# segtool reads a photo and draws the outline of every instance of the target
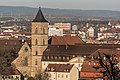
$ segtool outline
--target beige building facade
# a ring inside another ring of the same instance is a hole
[[[49,80],[78,80],[78,70],[76,66],[75,65],[65,64],[49,64],[46,69],[45,71],[49,76]]]
[[[17,69],[21,72],[22,72],[22,74],[30,76],[36,76],[34,75],[38,73],[37,72],[42,70],[42,63],[41,61],[44,50],[47,48],[48,44],[48,22],[44,17],[42,13],[41,8],[39,8],[39,10],[35,18],[32,22],[32,36],[31,45],[31,49],[27,43],[24,44],[18,54],[19,54],[18,58],[15,59],[12,63],[12,64],[16,66]]]

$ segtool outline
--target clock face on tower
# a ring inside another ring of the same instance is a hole
[[[26,53],[28,50],[28,48],[26,46],[24,50]]]

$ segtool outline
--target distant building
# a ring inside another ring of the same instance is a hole
[[[97,69],[95,69],[92,67],[97,65],[99,64],[94,61],[90,60],[85,60],[83,63],[82,68],[80,72],[80,79],[83,80],[104,80],[102,79],[103,75],[104,74],[100,73],[101,69],[95,70]]]
[[[89,44],[85,43],[77,36],[51,36],[53,37],[48,39],[48,22],[44,17],[40,8],[35,18],[32,23],[32,36],[31,45],[29,45],[26,43],[24,44],[18,53],[19,54],[17,58],[13,61],[13,64],[15,64],[17,69],[21,71],[22,74],[35,77],[34,76],[40,71],[45,71],[51,74],[52,75],[51,78],[52,80],[58,78],[59,75],[57,73],[59,73],[61,77],[60,78],[59,80],[68,80],[63,76],[66,75],[66,74],[62,75],[65,71],[67,74],[68,76],[67,77],[70,77],[71,80],[77,80],[78,78],[78,73],[80,73],[76,70],[79,69],[80,72],[82,69],[82,65],[85,59],[87,58],[93,53],[99,49],[113,49],[114,46],[114,50],[115,49],[120,47],[120,45],[115,44],[109,45],[111,44]],[[63,23],[56,23],[55,25],[59,27],[59,29],[66,29],[66,34],[73,34],[70,32],[71,26],[70,28],[71,24]],[[89,31],[89,36],[93,37],[94,35],[94,30],[92,26],[88,31]],[[66,64],[70,64],[69,67],[64,67],[64,66],[60,68],[58,65],[62,64],[60,65],[64,64],[65,66],[69,66]],[[61,74],[59,70],[63,70]],[[66,72],[67,70],[69,72]],[[51,73],[55,73],[55,74],[53,74]],[[57,74],[57,76],[55,75],[56,74]],[[66,26],[67,24],[67,28]],[[75,68],[76,67],[78,68]]]
[[[92,27],[91,26],[88,30],[88,36],[90,37],[94,37],[94,28]]]
[[[53,25],[57,28],[67,30],[71,30],[71,23],[56,23]]]
[[[73,31],[77,31],[78,30],[78,26],[77,25],[73,25],[72,28]]]
[[[63,29],[50,28],[49,27],[49,31],[48,35],[51,36],[63,36]]]
[[[24,77],[19,70],[15,69],[12,68],[10,73],[10,71],[9,70],[10,74],[4,75],[0,75],[0,80],[24,80]]]
[[[78,80],[78,70],[74,65],[66,64],[49,64],[46,69],[45,72],[48,73],[49,77],[49,80]]]

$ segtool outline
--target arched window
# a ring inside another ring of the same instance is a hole
[[[38,29],[36,27],[35,31],[36,35],[38,33]]]
[[[39,64],[38,63],[37,59],[36,58],[35,65]]]
[[[29,58],[25,57],[24,66],[28,66],[28,59]]]
[[[43,28],[43,34],[45,34],[45,28]]]
[[[36,50],[35,55],[38,55],[38,51],[37,52]]]
[[[36,38],[35,44],[38,45],[38,40]]]
[[[45,45],[45,40],[43,38],[43,45]]]

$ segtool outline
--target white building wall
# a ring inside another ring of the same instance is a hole
[[[67,64],[69,62],[56,62],[46,61],[42,61],[42,67],[43,71],[46,69],[49,64]]]
[[[91,27],[88,29],[88,33],[89,37],[94,37],[94,29],[95,28]]]
[[[55,80],[70,80],[70,73],[68,72],[69,73],[65,72],[57,72],[57,79]]]
[[[76,66],[73,66],[73,67],[70,72],[70,79],[68,80],[78,80],[79,76],[79,72]]]
[[[63,36],[63,29],[50,28],[49,27],[49,31],[48,35],[51,36],[56,36],[54,35],[59,36]]]

